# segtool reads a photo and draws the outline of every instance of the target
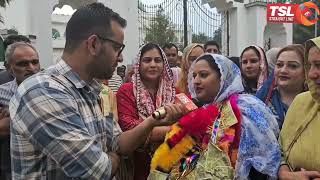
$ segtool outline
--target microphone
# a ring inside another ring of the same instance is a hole
[[[193,102],[193,101],[188,98],[184,93],[181,93],[176,95],[174,103],[183,105],[187,110],[189,112],[190,112],[198,108]],[[152,113],[152,116],[153,118],[158,120],[164,118],[166,115],[166,111],[164,107],[160,107],[160,108],[156,110],[156,111]]]

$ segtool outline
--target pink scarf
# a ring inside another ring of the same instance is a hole
[[[264,51],[261,47],[254,45],[249,46],[247,47],[251,47],[255,49],[259,52],[260,56],[259,55],[260,68],[260,72],[257,82],[257,90],[259,90],[262,86],[265,80],[267,80],[268,76],[268,66],[266,56]],[[246,83],[245,78],[244,80],[243,78],[244,82],[244,86]],[[240,58],[240,65],[241,63],[241,56]]]
[[[268,77],[268,67],[267,60],[265,54],[265,53],[262,48],[258,46],[253,46],[259,51],[260,55],[260,73],[257,83],[257,89],[260,89],[265,81]]]
[[[144,85],[141,79],[139,70],[140,64],[142,46],[140,49],[136,59],[136,62],[134,68],[134,73],[132,77],[134,95],[136,100],[138,112],[141,119],[144,119],[148,117],[157,109],[173,101],[175,96],[175,91],[173,78],[173,74],[168,63],[168,61],[165,54],[161,48],[159,47],[164,64],[164,68],[163,73],[159,82],[161,84],[159,84],[156,96],[155,107],[153,101],[149,92]]]

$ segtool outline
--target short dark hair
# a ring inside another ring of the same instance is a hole
[[[230,60],[240,68],[240,58],[236,56],[227,57],[230,59]]]
[[[101,3],[92,3],[82,7],[77,10],[72,16],[68,22],[66,28],[66,38],[65,51],[73,52],[84,39],[86,39],[93,34],[97,34],[103,36],[113,36],[111,28],[111,20],[115,21],[120,24],[121,27],[126,27],[126,20],[122,18],[119,14],[113,11],[109,8],[105,6]]]
[[[10,35],[6,37],[3,43],[4,45],[4,50],[6,50],[8,46],[16,42],[20,42],[31,43],[30,39],[28,37],[21,35]]]
[[[165,46],[162,47],[163,50],[167,48],[168,49],[172,48],[173,46],[176,50],[177,54],[178,54],[178,48],[175,44],[171,43],[167,43],[163,45]]]
[[[215,45],[218,49],[220,52],[220,47],[218,43],[217,42],[212,40],[213,41],[208,41],[204,44],[204,48],[206,51],[207,47],[207,46],[211,45]]]

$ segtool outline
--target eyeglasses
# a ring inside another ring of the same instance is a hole
[[[114,44],[116,46],[113,46],[116,52],[117,50],[118,52],[117,57],[119,57],[125,47],[125,45],[123,44],[108,38],[103,37],[99,35],[97,35],[98,38],[104,41],[108,41]]]

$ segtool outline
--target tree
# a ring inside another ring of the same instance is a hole
[[[195,43],[199,43],[203,44],[208,41],[211,40],[212,40],[212,38],[208,36],[203,33],[198,33],[200,34],[192,34],[192,42]]]
[[[5,8],[7,4],[10,4],[8,3],[12,0],[0,0],[0,7],[1,7]]]
[[[169,19],[164,13],[164,11],[162,7],[160,6],[159,10],[157,12],[155,17],[150,19],[150,25],[144,27],[146,31],[146,34],[144,42],[146,43],[150,42],[158,44],[162,47],[165,43],[170,42],[176,42],[177,40],[176,36],[175,35],[175,31],[173,26],[169,20]]]
[[[221,45],[222,43],[222,30],[220,26],[216,31],[215,29],[214,36],[213,40],[217,42],[217,43]]]
[[[221,45],[222,41],[221,26],[219,29],[215,30],[213,38],[208,36],[203,33],[196,34],[192,34],[192,42],[195,43],[199,43],[203,44],[207,42],[208,41],[213,40],[217,42],[217,43]]]
[[[11,0],[0,0],[0,7],[4,8],[8,5]],[[3,18],[0,14],[0,23],[3,23]]]
[[[59,7],[60,8],[64,6],[62,5],[68,5],[72,7],[74,9],[78,9],[78,8],[89,4],[92,3],[96,2],[96,0],[59,0],[59,3],[52,8],[55,9],[55,7]]]

